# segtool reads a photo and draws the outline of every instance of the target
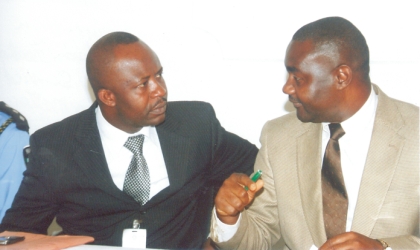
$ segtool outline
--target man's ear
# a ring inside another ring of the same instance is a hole
[[[352,78],[352,71],[350,67],[346,65],[341,65],[336,68],[336,75],[337,85],[337,89],[343,89],[347,87],[351,82]]]
[[[113,107],[115,106],[115,96],[112,91],[105,89],[102,89],[98,90],[98,95],[99,101],[108,106]]]

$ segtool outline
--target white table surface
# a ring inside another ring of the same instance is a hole
[[[82,245],[78,246],[68,248],[65,249],[69,250],[147,250],[151,250],[151,248],[132,248],[120,247],[112,246],[94,245]],[[155,250],[164,250],[162,249],[152,249]]]

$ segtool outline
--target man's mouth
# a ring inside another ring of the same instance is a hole
[[[165,113],[166,111],[167,102],[166,100],[162,100],[158,102],[154,105],[154,106],[150,112],[151,113],[156,115],[160,115]]]
[[[289,97],[289,101],[293,104],[295,108],[298,108],[302,106],[302,105],[299,101],[294,98],[290,96]]]

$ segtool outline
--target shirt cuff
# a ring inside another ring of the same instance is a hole
[[[234,225],[229,225],[222,222],[221,222],[217,216],[215,209],[214,208],[213,212],[216,219],[215,232],[218,238],[218,242],[224,242],[229,240],[234,236],[237,231],[239,227],[240,221],[242,216],[241,212],[237,221]]]
[[[318,248],[314,245],[313,244],[309,250],[318,250]]]

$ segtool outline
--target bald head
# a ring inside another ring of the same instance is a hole
[[[99,89],[107,87],[105,83],[102,78],[102,72],[106,70],[114,62],[115,56],[114,49],[119,45],[125,45],[135,43],[140,43],[148,48],[139,38],[129,33],[123,32],[112,32],[102,37],[96,42],[94,44],[89,51],[86,60],[86,68],[89,81],[94,92],[96,97]]]
[[[322,50],[328,50],[329,48],[333,48],[338,51],[341,61],[351,67],[354,73],[360,72],[361,80],[370,84],[369,73],[369,49],[363,35],[352,23],[345,19],[340,17],[327,17],[313,22],[303,26],[295,33],[292,39],[294,41],[302,41],[311,40],[317,49]]]

